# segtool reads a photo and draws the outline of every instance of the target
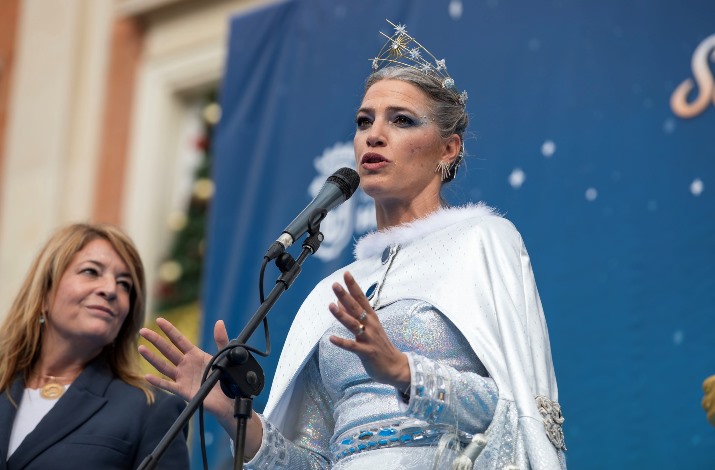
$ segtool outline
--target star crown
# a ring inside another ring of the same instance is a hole
[[[392,37],[380,32],[387,40],[377,56],[372,59],[372,69],[374,73],[382,67],[390,66],[407,67],[417,70],[441,84],[443,88],[449,90],[460,105],[465,106],[468,98],[466,90],[460,93],[456,87],[454,81],[448,74],[445,59],[439,60],[425,48],[415,39],[407,33],[405,25],[400,24],[396,25],[388,20],[394,29]]]

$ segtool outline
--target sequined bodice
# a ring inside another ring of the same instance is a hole
[[[373,381],[367,374],[358,357],[354,354],[343,350],[330,343],[329,337],[333,335],[352,338],[352,334],[342,325],[337,324],[328,330],[321,340],[318,348],[320,373],[324,385],[334,404],[335,437],[349,429],[370,423],[404,416],[397,393],[393,387]],[[463,336],[454,325],[431,306],[423,301],[402,300],[381,308],[377,313],[386,333],[397,348],[403,351],[410,351],[462,371],[476,372],[483,376],[488,374]]]

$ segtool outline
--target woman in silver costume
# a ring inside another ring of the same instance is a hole
[[[487,468],[556,469],[566,467],[561,415],[545,320],[526,248],[513,225],[483,204],[447,208],[440,195],[442,186],[453,179],[464,157],[463,137],[467,126],[466,93],[457,90],[443,60],[438,60],[398,26],[374,62],[357,115],[354,142],[356,164],[364,192],[374,199],[378,230],[363,237],[355,246],[356,261],[320,282],[299,309],[284,346],[265,411],[249,420],[246,450],[248,469],[408,469]],[[158,320],[170,343],[146,328],[141,334],[158,348],[164,359],[141,347],[144,357],[169,378],[146,377],[155,385],[188,398],[195,394],[208,355],[182,336],[169,322]],[[216,388],[203,403],[232,437],[236,434],[232,403]],[[229,341],[222,321],[215,326],[216,345],[221,347]]]

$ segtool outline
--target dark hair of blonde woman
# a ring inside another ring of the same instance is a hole
[[[144,379],[139,367],[137,350],[138,332],[144,323],[145,295],[145,277],[143,265],[138,252],[131,239],[118,228],[107,224],[73,224],[59,230],[48,240],[35,259],[0,329],[0,392],[9,390],[14,378],[21,373],[27,383],[30,373],[41,355],[43,327],[40,321],[47,299],[52,297],[59,281],[74,256],[93,240],[102,239],[108,242],[128,267],[133,286],[130,295],[130,307],[129,312],[114,342],[106,346],[102,351],[113,373],[121,380],[140,389],[146,394],[148,403],[153,402],[154,396],[149,384]]]

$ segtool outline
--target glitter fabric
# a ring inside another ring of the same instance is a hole
[[[352,337],[340,323],[331,327],[322,338],[316,353],[304,370],[305,397],[300,406],[297,436],[291,442],[264,420],[264,439],[260,452],[245,468],[297,469],[306,468],[366,468],[357,455],[390,449],[390,458],[379,468],[422,468],[435,460],[437,443],[444,434],[456,432],[467,443],[475,433],[485,431],[492,419],[498,400],[498,393],[493,380],[456,327],[426,302],[403,299],[376,311],[389,338],[398,349],[407,351],[412,376],[411,397],[408,404],[403,403],[400,394],[393,387],[373,381],[367,374],[358,357],[333,345],[328,339],[330,335]],[[430,447],[419,452],[420,458],[414,461],[423,467],[404,466],[415,457],[413,447]],[[391,462],[402,453],[402,466],[390,467],[386,462]]]
[[[501,469],[508,465],[537,470],[565,469],[564,451],[551,443],[545,424],[552,435],[561,425],[563,416],[542,415],[535,397],[546,397],[556,409],[558,393],[545,320],[529,257],[520,235],[511,223],[484,205],[469,205],[464,207],[438,210],[424,219],[364,236],[355,248],[357,261],[322,280],[303,303],[287,336],[274,378],[265,412],[268,419],[294,445],[300,441],[306,427],[302,417],[303,409],[317,413],[321,411],[307,398],[325,396],[318,405],[338,407],[337,400],[349,400],[348,396],[332,396],[327,388],[322,393],[309,378],[318,373],[316,384],[328,378],[316,356],[321,340],[336,323],[325,307],[336,299],[329,286],[340,281],[345,271],[350,271],[361,287],[372,294],[371,303],[381,316],[386,316],[389,306],[408,299],[431,306],[465,338],[469,348],[485,366],[498,391],[498,402],[486,433],[487,443],[475,467]],[[417,413],[436,421],[428,426],[431,430],[449,421],[452,396],[459,396],[453,383],[444,383],[440,377],[449,376],[440,367],[453,367],[411,348],[413,389],[410,403],[419,401],[421,391],[414,386],[422,384],[425,397],[431,397]],[[332,469],[345,469],[350,461],[377,457],[382,451],[355,452],[339,460]],[[334,432],[349,433],[367,423],[346,424],[346,415],[335,414]],[[321,455],[326,465],[335,458],[333,449],[317,449],[312,455]],[[429,331],[416,329],[408,344],[422,341],[421,335]],[[460,431],[468,433],[468,426],[461,422],[462,414],[456,413]],[[368,383],[354,383],[349,389],[356,391]],[[387,450],[398,452],[412,447],[398,446]],[[311,436],[324,431],[316,427],[311,428]],[[478,408],[473,408],[472,416],[482,416]],[[442,393],[448,406],[439,406]],[[388,395],[399,405],[393,389]],[[371,468],[390,468],[386,463]],[[382,406],[373,400],[371,407]],[[293,454],[288,444],[288,456]]]
[[[405,300],[393,303],[376,311],[389,338],[398,349],[407,351],[412,376],[411,397],[408,405],[404,404],[399,393],[393,387],[375,382],[367,375],[358,357],[331,344],[327,338],[332,334],[349,338],[349,332],[341,325],[336,325],[328,330],[319,345],[320,369],[323,382],[335,405],[335,433],[337,437],[330,447],[335,458],[342,458],[353,453],[375,449],[385,446],[408,445],[428,445],[435,442],[446,432],[453,432],[456,425],[462,434],[469,436],[487,429],[496,405],[497,393],[493,380],[485,376],[486,370],[457,329],[429,304],[419,301]]]

